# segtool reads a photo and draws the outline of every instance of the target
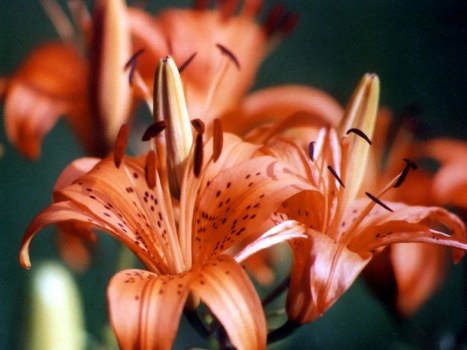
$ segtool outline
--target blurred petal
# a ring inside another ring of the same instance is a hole
[[[73,47],[64,44],[50,43],[39,47],[30,55],[10,81],[5,95],[5,127],[8,138],[26,157],[35,158],[39,157],[41,141],[45,134],[49,132],[61,115],[67,114],[74,109],[82,109],[86,98],[85,91],[87,71],[84,61]]]
[[[115,275],[110,281],[107,292],[110,316],[110,320],[120,346],[121,350],[139,349],[143,350],[158,349],[171,349],[179,324],[182,311],[189,292],[189,286],[192,274],[168,276],[156,274],[142,270],[124,270]]]
[[[411,315],[420,308],[435,291],[437,291],[446,278],[448,265],[447,260],[448,252],[446,248],[430,244],[409,243],[397,244],[391,246],[390,255],[398,290],[396,305],[397,310],[400,315],[407,317]]]
[[[245,99],[238,108],[232,110],[222,117],[226,132],[227,131],[239,134],[245,133],[254,127],[272,121],[281,121],[287,118],[295,115],[301,119],[293,122],[297,125],[311,125],[324,126],[328,125],[337,126],[342,118],[343,110],[337,101],[322,91],[309,87],[297,85],[285,85],[283,86],[267,88],[253,93],[247,97]],[[282,130],[277,126],[277,131]],[[288,124],[293,124],[291,120]]]
[[[442,204],[449,204],[467,208],[467,176],[465,172],[467,165],[467,142],[459,140],[441,139],[436,139],[426,142],[423,146],[423,155],[431,157],[440,162],[440,168],[435,174],[433,182],[433,190],[435,198]]]

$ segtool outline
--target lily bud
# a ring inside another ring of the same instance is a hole
[[[156,72],[154,84],[154,116],[155,122],[165,120],[167,126],[165,130],[165,134],[167,151],[167,165],[170,189],[172,194],[178,198],[180,195],[180,188],[186,161],[193,143],[193,135],[180,76],[178,69],[171,57],[168,56],[160,61]]]
[[[358,192],[367,168],[367,162],[369,154],[371,141],[374,131],[376,121],[379,99],[380,86],[379,79],[376,74],[365,74],[353,94],[347,107],[342,121],[339,127],[339,133],[342,138],[350,130],[356,131],[356,135],[352,135],[353,139],[348,145],[347,151],[349,158],[346,169],[344,169],[347,189],[346,194],[348,200],[354,199]]]
[[[56,263],[45,263],[34,269],[29,290],[28,310],[25,324],[28,328],[23,330],[24,338],[24,349],[31,350],[47,349],[52,350],[67,349],[76,350],[85,349],[85,333],[81,302],[77,287],[71,275],[63,266]]]
[[[105,133],[107,144],[112,145],[121,125],[127,121],[130,110],[131,92],[127,75],[124,71],[125,64],[131,55],[130,42],[130,33],[125,2],[121,0],[99,0],[96,4],[93,21],[91,69],[92,81],[96,84],[91,86],[91,99],[92,107],[102,124],[102,128]]]

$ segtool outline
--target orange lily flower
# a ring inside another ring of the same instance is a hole
[[[306,157],[302,150],[289,141],[277,140],[271,147],[271,151],[275,156],[285,159],[295,165],[295,170],[304,177],[318,190],[300,193],[284,202],[276,216],[277,223],[292,218],[307,227],[308,240],[298,239],[291,244],[294,253],[290,286],[287,300],[288,324],[299,324],[309,322],[320,316],[333,305],[352,284],[362,270],[371,260],[376,252],[391,244],[407,242],[421,242],[458,248],[453,251],[453,259],[458,262],[467,246],[465,226],[458,217],[442,208],[415,206],[382,200],[383,195],[393,188],[399,187],[404,181],[409,171],[416,166],[407,159],[404,169],[376,194],[366,193],[366,197],[361,196],[361,185],[366,183],[366,174],[369,158],[370,145],[376,119],[380,80],[375,75],[365,75],[352,98],[338,131],[329,128],[323,129],[317,141],[310,146],[310,157]],[[441,232],[447,228],[453,235]]]
[[[441,286],[447,275],[449,253],[446,247],[420,243],[405,243],[392,245],[376,255],[364,270],[364,276],[369,285],[382,300],[400,317],[408,317],[416,312]],[[388,138],[389,128],[393,119],[391,113],[388,109],[381,109],[378,115],[377,132],[372,148],[375,159],[372,163],[375,167],[375,188],[389,180],[384,173],[396,173],[400,159],[413,156],[418,148],[413,142],[413,134],[404,124],[393,137]],[[434,198],[432,188],[433,178],[425,169],[418,169],[406,179],[403,191],[392,191],[385,197],[393,201],[399,201],[414,205],[442,205],[443,203]],[[381,162],[386,145],[383,141],[390,142],[389,149],[384,166]]]
[[[295,26],[297,22],[297,16],[292,13],[286,13],[281,6],[274,6],[261,26],[256,20],[262,5],[262,0],[228,1],[214,1],[214,9],[209,9],[206,1],[195,1],[194,9],[168,9],[153,17],[136,8],[130,8],[129,12],[130,24],[134,38],[134,47],[146,50],[138,59],[138,71],[146,86],[152,86],[154,68],[159,58],[170,54],[183,70],[183,80],[190,116],[202,118],[208,129],[215,118],[221,119],[225,130],[238,134],[244,134],[254,126],[274,120],[291,118],[298,113],[307,115],[307,123],[316,119],[336,126],[342,116],[342,108],[336,100],[323,92],[313,88],[299,85],[287,85],[263,89],[246,96],[254,81],[261,62]]]
[[[466,209],[467,207],[467,177],[465,174],[465,169],[467,165],[467,144],[465,141],[449,139],[440,139],[442,138],[428,141],[421,145],[421,156],[429,157],[439,162],[440,166],[439,170],[435,174],[433,180],[433,196],[438,203],[445,205],[452,205]]]
[[[82,15],[76,18],[81,27],[81,35],[90,38],[89,45],[81,42],[79,34],[75,34],[65,15],[54,1],[44,1],[43,4],[63,36],[63,41],[46,43],[36,48],[9,80],[6,87],[2,92],[5,106],[5,127],[8,139],[28,158],[35,158],[39,156],[42,139],[51,129],[62,115],[66,117],[88,154],[103,156],[108,152],[113,143],[119,128],[129,117],[131,93],[123,67],[130,56],[130,33],[124,1],[97,0],[91,22]]]
[[[152,149],[146,157],[123,157],[125,127],[119,135],[114,155],[100,161],[88,172],[66,185],[79,171],[79,165],[86,169],[93,160],[77,162],[68,175],[63,175],[63,184],[54,195],[54,203],[43,211],[32,221],[23,238],[20,261],[25,268],[31,267],[28,252],[31,240],[40,229],[49,224],[76,222],[103,230],[116,237],[136,254],[148,270],[125,270],[113,276],[108,288],[108,298],[111,322],[122,349],[169,349],[174,340],[183,308],[196,308],[200,300],[204,302],[223,326],[233,345],[240,349],[264,349],[266,345],[266,325],[261,303],[251,282],[242,268],[226,251],[248,237],[262,231],[266,220],[283,200],[308,187],[283,163],[270,156],[257,156],[258,146],[242,142],[238,137],[220,132],[218,128],[208,143],[203,144],[203,128],[199,121],[194,123],[197,132],[190,137],[172,138],[172,132],[176,133],[189,123],[177,71],[172,60],[168,58],[162,61],[159,71],[162,76],[160,116],[156,107],[156,125],[150,127],[144,138],[156,139],[158,159]],[[177,192],[170,187],[168,159],[183,159],[172,171],[183,173]],[[184,155],[183,147],[177,147],[170,143],[191,142],[188,153]],[[277,240],[281,226],[267,234],[270,239]],[[163,125],[168,125],[163,133],[158,133]]]

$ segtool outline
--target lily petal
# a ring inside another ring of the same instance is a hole
[[[464,223],[455,215],[442,208],[438,207],[408,206],[401,203],[394,203],[388,202],[387,204],[395,211],[389,212],[382,208],[374,208],[368,219],[362,223],[361,231],[353,236],[348,248],[356,252],[369,252],[383,246],[395,243],[413,242],[430,243],[438,245],[448,246],[454,248],[461,248],[453,250],[453,259],[456,263],[461,259],[467,249],[467,233]],[[447,229],[452,232],[452,236],[437,230],[439,229]],[[353,220],[349,218],[345,220]]]
[[[285,85],[283,86],[266,88],[253,93],[245,98],[245,99],[239,107],[222,116],[222,120],[225,125],[226,131],[232,132],[238,134],[244,134],[253,127],[272,121],[284,120],[288,117],[295,116],[302,118],[294,123],[323,126],[329,125],[334,126],[338,126],[343,114],[343,110],[339,103],[333,98],[320,90],[309,87],[297,85]],[[289,120],[288,124],[293,124]]]
[[[110,316],[110,320],[120,346],[122,350],[139,349],[143,350],[156,349],[171,349],[179,324],[182,311],[189,292],[189,286],[192,274],[169,276],[156,274],[142,270],[124,270],[115,275],[110,281],[107,292]]]
[[[40,46],[32,53],[9,82],[5,96],[5,127],[8,138],[24,155],[30,158],[37,158],[40,153],[40,147],[42,139],[52,128],[60,116],[75,111],[82,111],[86,102],[86,82],[87,70],[83,59],[73,47],[65,44],[51,43]],[[86,117],[82,118],[81,125],[86,124]],[[84,136],[77,130],[80,136]]]
[[[290,319],[299,323],[308,323],[320,316],[329,309],[344,292],[348,289],[371,258],[370,254],[362,255],[356,254],[326,235],[313,230],[309,235],[309,244],[303,243],[300,249],[306,258],[300,260],[300,254],[295,253],[291,281],[287,298],[287,311]],[[310,251],[304,251],[307,247]]]
[[[276,209],[282,201],[298,192],[308,189],[312,189],[312,186],[306,183],[285,164],[272,157],[264,156],[247,161],[236,167],[225,170],[212,180],[201,199],[199,204],[195,211],[195,222],[193,243],[194,261],[207,255],[214,256],[244,239],[248,236],[258,233],[264,226],[265,221]]]
[[[258,296],[256,291],[248,277],[239,264],[230,256],[222,255],[215,259],[212,263],[204,265],[202,269],[199,273],[195,291],[209,308],[224,327],[234,347],[240,349],[266,349],[266,324],[263,310]]]

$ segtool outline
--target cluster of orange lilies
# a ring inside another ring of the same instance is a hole
[[[297,18],[277,5],[259,22],[262,0],[231,0],[210,2],[197,0],[192,9],[168,9],[155,16],[137,8],[127,7],[123,0],[97,0],[91,14],[82,2],[73,2],[71,21],[54,1],[42,1],[63,39],[39,46],[2,85],[7,136],[23,155],[32,158],[39,157],[41,140],[61,115],[66,117],[89,156],[73,161],[56,181],[52,204],[34,217],[23,238],[20,256],[22,266],[30,269],[29,248],[32,238],[45,226],[57,223],[60,236],[60,249],[67,262],[76,269],[87,267],[90,257],[85,245],[96,240],[95,229],[109,233],[134,252],[145,268],[119,271],[108,284],[108,303],[111,324],[121,349],[171,349],[184,312],[204,336],[216,338],[221,346],[242,349],[264,349],[268,343],[321,316],[347,291],[362,271],[374,288],[397,289],[389,301],[395,312],[404,317],[413,314],[443,281],[450,247],[453,261],[459,261],[467,248],[467,233],[462,218],[441,206],[467,208],[467,145],[461,141],[439,139],[417,143],[409,129],[403,127],[388,137],[392,118],[389,111],[378,107],[380,83],[376,74],[367,74],[359,82],[345,109],[326,93],[310,87],[294,85],[275,86],[247,94],[263,58],[295,27]],[[287,293],[285,305],[287,321],[277,329],[268,328],[263,305],[251,279],[267,284],[274,281],[274,248],[283,241],[291,247],[291,269],[281,286]],[[136,106],[145,102],[153,118],[135,147],[138,154],[128,157],[126,150]],[[418,159],[436,159],[439,169],[425,169],[416,165]],[[212,317],[204,318],[199,305],[208,309]]]

